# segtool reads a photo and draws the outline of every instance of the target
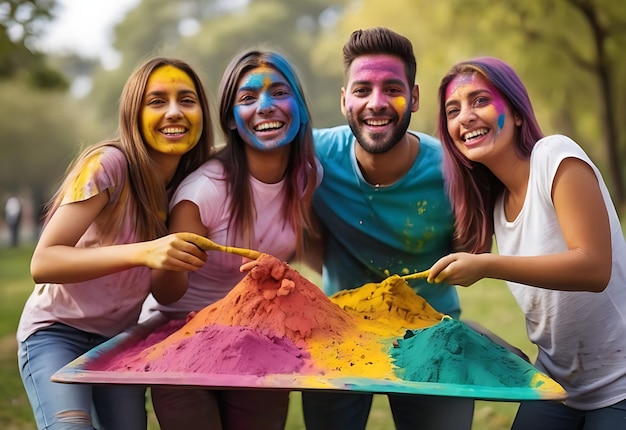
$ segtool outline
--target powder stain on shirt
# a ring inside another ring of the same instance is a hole
[[[70,198],[72,202],[78,201],[82,201],[98,193],[96,184],[90,180],[94,177],[96,171],[101,168],[100,159],[102,156],[102,152],[101,152],[92,156],[86,161],[84,166],[74,180],[70,190]]]

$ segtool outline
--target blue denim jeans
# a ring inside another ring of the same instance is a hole
[[[64,430],[103,429],[143,430],[147,428],[147,416],[145,406],[145,388],[136,386],[75,384],[57,383],[50,380],[51,376],[58,370],[89,350],[107,340],[105,337],[84,332],[68,326],[58,323],[36,332],[18,346],[18,361],[21,377],[39,429]]]
[[[603,408],[588,411],[573,409],[559,402],[525,402],[520,404],[512,429],[519,430],[531,429],[536,430],[609,430],[626,429],[626,399],[613,405]]]
[[[396,429],[401,430],[438,430],[443,429],[470,430],[472,426],[474,403],[473,399],[436,396],[429,396],[390,394],[388,397]],[[342,393],[303,391],[302,396],[304,420],[307,430],[364,430],[366,426],[373,398],[372,394],[354,393]]]

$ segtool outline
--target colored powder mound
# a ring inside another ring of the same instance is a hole
[[[398,376],[407,381],[443,383],[500,387],[512,387],[529,386],[538,371],[527,362],[493,342],[485,336],[476,332],[460,321],[445,317],[440,323],[432,327],[415,331],[412,337],[406,336],[398,341],[398,346],[389,352],[395,360]]]
[[[391,275],[380,283],[368,283],[356,289],[340,291],[329,298],[347,312],[357,315],[361,319],[371,321],[370,327],[378,327],[378,331],[381,335],[392,336],[403,334],[405,329],[410,328],[415,329],[429,327],[440,322],[445,315],[437,311],[411,288],[405,280],[398,275]]]
[[[436,311],[421,297],[398,275],[389,277],[380,283],[369,283],[355,289],[342,291],[330,297],[331,301],[352,317],[357,326],[356,331],[346,332],[342,338],[336,339],[313,338],[308,341],[310,353],[314,357],[319,357],[318,361],[322,367],[328,369],[325,375],[339,377],[354,376],[396,380],[395,368],[388,351],[394,339],[403,334],[408,329],[424,328],[439,323],[444,315]]]
[[[307,355],[294,345],[289,339],[263,335],[248,328],[240,327],[224,326],[213,324],[197,332],[195,336],[183,339],[173,348],[166,350],[163,355],[145,366],[144,371],[154,371],[185,372],[198,373],[255,375],[262,376],[269,374],[281,374],[298,372],[305,364],[304,359]]]
[[[278,337],[286,336],[297,345],[306,346],[303,342],[313,336],[322,336],[328,338],[338,337],[343,332],[354,326],[354,321],[327,298],[321,290],[288,265],[267,254],[262,254],[257,261],[257,265],[222,299],[202,309],[180,330],[168,338],[165,342],[173,342],[185,337],[192,336],[196,332],[211,324],[246,327],[263,334]]]
[[[170,320],[159,327],[144,338],[130,344],[124,345],[125,349],[104,355],[100,357],[90,366],[90,370],[119,371],[137,371],[145,366],[145,358],[141,355],[141,351],[153,346],[166,338],[180,328],[185,324],[185,320]]]
[[[261,376],[283,374],[312,375],[307,383],[309,388],[327,388],[327,378],[364,378],[503,387],[536,387],[553,381],[541,374],[531,365],[465,325],[436,311],[399,276],[393,274],[382,282],[368,284],[356,289],[341,292],[329,298],[317,287],[288,265],[269,255],[261,254],[256,265],[223,299],[203,308],[188,321],[170,321],[131,348],[96,364],[103,370],[146,372],[172,372]],[[405,333],[413,335],[398,341]]]

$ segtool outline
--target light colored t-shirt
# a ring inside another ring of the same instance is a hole
[[[145,267],[138,267],[83,282],[60,284],[37,284],[26,303],[18,326],[17,335],[18,341],[23,341],[34,332],[55,323],[62,323],[83,331],[111,337],[126,329],[136,323],[144,300],[149,292],[149,269]],[[102,192],[108,192],[111,198],[104,210],[79,240],[75,247],[83,248],[132,243],[137,242],[131,211],[133,207],[124,199],[127,195],[127,160],[119,149],[112,147],[106,147],[93,155],[85,170],[62,201],[63,205],[85,200]],[[99,223],[111,219],[107,214],[118,213],[119,205],[123,207],[123,217],[120,229],[105,239],[101,233],[102,229]]]
[[[356,139],[347,125],[332,128],[314,130],[314,140],[317,155],[323,167],[323,179],[314,196],[314,210],[328,232],[323,267],[323,287],[326,294],[331,295],[341,290],[356,288],[368,282],[379,282],[392,274],[406,275],[428,269],[434,262],[452,251],[454,224],[453,213],[445,191],[441,169],[442,151],[440,143],[432,137],[421,133],[414,133],[420,140],[419,154],[410,170],[399,180],[390,186],[378,187],[369,184],[363,177],[355,156]],[[445,284],[430,285],[424,280],[410,281],[411,286],[438,311],[457,317],[461,313],[456,287]]]
[[[581,148],[573,140],[561,135],[547,136],[537,142],[532,152],[530,174],[526,198],[522,210],[513,222],[506,221],[502,197],[497,202],[494,210],[495,234],[499,254],[522,256],[542,255],[566,252],[567,248],[554,208],[551,196],[554,178],[561,161],[571,157],[581,159],[593,168],[599,183],[610,220],[613,268],[608,287],[601,293],[557,291],[539,288],[511,282],[507,283],[525,314],[528,336],[538,347],[537,366],[562,385],[569,395],[566,405],[579,409],[588,410],[609,406],[626,398],[626,245],[618,217],[608,191],[598,170]]]
[[[219,160],[210,160],[188,176],[181,184],[172,199],[171,207],[184,200],[192,202],[198,206],[202,223],[207,227],[209,240],[222,245],[242,247],[240,240],[234,238],[228,224],[231,217],[230,201],[234,196],[229,195],[223,166]],[[197,271],[188,273],[189,287],[184,296],[173,304],[165,306],[160,304],[151,296],[146,300],[142,319],[152,314],[154,310],[165,311],[181,317],[186,313],[198,310],[224,297],[245,275],[239,269],[245,259],[240,256],[218,251],[209,251],[207,260],[203,267]],[[284,180],[274,184],[266,184],[250,176],[254,205],[256,213],[253,238],[249,248],[270,254],[283,261],[288,261],[293,257],[296,247],[296,234],[290,221],[286,220],[283,214],[283,201],[285,197]]]

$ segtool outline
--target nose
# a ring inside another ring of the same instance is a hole
[[[272,99],[269,95],[264,93],[259,98],[258,104],[257,111],[260,114],[264,114],[275,111],[275,107]]]
[[[166,118],[169,119],[179,119],[183,117],[183,113],[181,108],[178,104],[178,103],[173,102],[171,103],[170,103],[166,112]]]
[[[382,90],[374,88],[371,93],[368,100],[367,107],[375,111],[379,111],[385,109],[387,106],[387,98]]]
[[[468,124],[472,122],[476,119],[476,115],[474,111],[473,110],[469,108],[464,108],[466,109],[461,109],[461,111],[459,115],[459,121],[463,124]]]

